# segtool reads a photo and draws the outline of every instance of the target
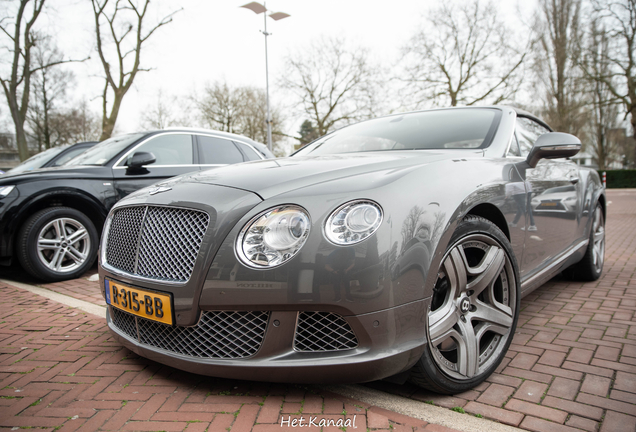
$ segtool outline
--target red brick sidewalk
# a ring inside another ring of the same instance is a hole
[[[105,320],[10,286],[0,286],[2,305],[0,313],[0,430],[16,430],[20,428],[38,428],[49,431],[137,430],[142,431],[202,431],[261,432],[290,430],[294,420],[303,417],[306,426],[310,420],[319,425],[321,420],[350,421],[352,430],[455,432],[449,429],[310,387],[227,380],[204,377],[176,370],[137,356],[113,341],[106,327]],[[341,431],[337,426],[323,427],[322,431]],[[308,430],[320,430],[311,426]]]

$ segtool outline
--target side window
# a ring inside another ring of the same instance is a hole
[[[246,156],[248,161],[257,160],[261,160],[262,158],[258,156],[258,155],[253,149],[253,148],[245,144],[239,142],[235,142],[241,149]]]
[[[156,162],[152,166],[163,165],[193,165],[193,151],[192,136],[188,134],[167,134],[161,135],[151,139],[136,149],[135,152],[150,152],[156,157]]]
[[[519,147],[519,143],[517,139],[516,134],[513,134],[509,149],[508,148],[507,156],[518,157],[522,156],[521,155],[520,149]]]
[[[528,155],[539,136],[551,132],[546,128],[533,120],[523,117],[517,117],[516,124],[516,134],[519,144],[521,155],[524,157]]]
[[[243,157],[241,153],[232,141],[220,138],[210,136],[198,135],[199,147],[199,154],[200,164],[230,164],[239,163],[244,161]]]

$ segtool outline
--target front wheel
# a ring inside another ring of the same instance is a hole
[[[517,324],[519,304],[517,263],[508,240],[498,227],[486,219],[475,216],[467,216],[458,225],[452,237],[438,273],[430,308],[427,314],[428,344],[424,354],[411,371],[411,380],[417,385],[442,394],[456,394],[467,390],[484,381],[500,364],[511,342]]]
[[[98,235],[93,223],[88,217],[79,211],[68,207],[52,207],[41,210],[29,217],[19,231],[17,248],[19,261],[24,269],[34,277],[50,282],[60,281],[79,277],[89,269],[95,261],[98,243]]]

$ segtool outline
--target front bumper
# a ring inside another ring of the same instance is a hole
[[[421,357],[426,344],[425,317],[429,303],[428,299],[376,312],[343,317],[355,334],[358,342],[355,348],[336,351],[300,352],[294,344],[299,312],[295,311],[273,311],[269,314],[262,343],[256,353],[247,358],[207,358],[194,355],[186,355],[141,342],[139,338],[130,337],[135,332],[126,332],[115,325],[113,308],[109,307],[107,318],[109,328],[117,340],[133,352],[166,365],[198,374],[228,378],[260,381],[306,383],[363,382],[385,378],[407,370]]]

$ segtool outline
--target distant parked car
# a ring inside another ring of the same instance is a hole
[[[83,142],[71,145],[54,147],[39,153],[26,160],[19,165],[7,171],[6,174],[16,174],[30,171],[41,168],[61,166],[75,157],[81,154],[98,143],[96,140],[91,142]]]
[[[0,263],[6,264],[16,257],[24,269],[35,277],[48,281],[59,281],[80,276],[94,263],[102,227],[110,208],[119,200],[134,191],[171,177],[191,172],[247,161],[273,158],[267,147],[242,136],[208,130],[175,129],[121,135],[99,143],[61,167],[41,169],[13,175],[6,174],[0,178]]]

